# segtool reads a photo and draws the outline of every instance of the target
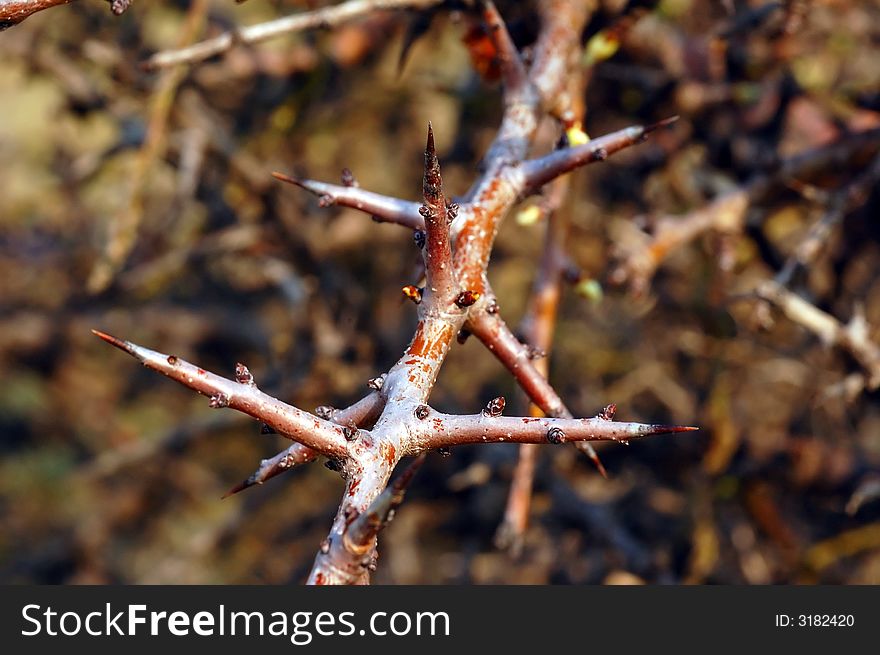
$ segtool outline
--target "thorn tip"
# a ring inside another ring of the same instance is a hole
[[[426,145],[426,153],[433,157],[435,150],[434,135],[431,121],[428,121],[428,125]]]
[[[609,477],[606,469],[595,451],[590,454],[590,459],[602,477],[607,480]]]
[[[92,329],[91,332],[106,342],[130,354],[134,354],[134,349],[131,343],[98,330]]]
[[[274,171],[270,174],[278,180],[299,186],[304,186],[303,180],[300,178],[288,175],[278,171]]]
[[[649,434],[654,435],[668,433],[675,433],[695,431],[700,430],[700,428],[695,426],[684,426],[662,425],[650,425],[648,432]]]
[[[666,118],[651,124],[647,125],[643,128],[645,134],[647,134],[657,130],[663,127],[669,126],[679,120],[680,116],[678,115],[673,115],[673,116]]]

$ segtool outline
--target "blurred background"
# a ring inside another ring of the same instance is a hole
[[[367,392],[366,381],[391,367],[412,337],[416,313],[398,290],[416,279],[419,254],[408,231],[342,208],[320,208],[317,198],[272,179],[273,169],[335,183],[346,166],[366,189],[418,200],[426,122],[433,121],[447,192],[464,194],[501,118],[500,88],[474,70],[466,20],[444,9],[431,17],[395,12],[243,47],[196,65],[150,72],[140,65],[155,52],[324,3],[257,0],[140,1],[117,19],[103,2],[83,0],[35,15],[0,34],[0,372],[0,583],[302,583],[344,488],[339,476],[316,462],[221,501],[223,494],[288,444],[246,416],[210,409],[206,399],[144,368],[89,333],[97,328],[231,377],[236,361],[247,363],[261,388],[302,408],[349,405]],[[680,113],[675,127],[605,162],[578,172],[562,210],[571,217],[570,256],[593,283],[587,296],[566,288],[551,363],[551,379],[575,415],[591,416],[613,401],[620,420],[699,425],[702,431],[601,448],[610,479],[604,480],[574,448],[544,448],[537,473],[532,519],[521,555],[515,558],[493,546],[518,450],[511,445],[457,448],[449,458],[429,457],[392,525],[382,534],[376,583],[483,584],[653,583],[880,583],[880,409],[877,391],[841,392],[841,383],[862,370],[852,357],[774,312],[758,321],[749,289],[774,276],[824,211],[826,194],[854,177],[862,163],[839,166],[804,186],[782,185],[750,210],[745,229],[733,235],[709,233],[671,254],[641,296],[608,280],[629,228],[695,209],[782,158],[880,124],[880,6],[872,1],[765,2],[672,0],[650,3],[599,1],[583,42],[605,29],[620,47],[592,70],[585,128],[591,136]],[[792,289],[845,324],[861,309],[875,344],[880,324],[880,193],[869,188],[863,203],[848,212]],[[473,413],[498,394],[508,397],[508,413],[527,411],[514,383],[489,352],[473,339],[453,349],[430,402],[443,411]],[[510,217],[501,229],[489,272],[505,318],[515,327],[525,309],[545,226]],[[537,21],[532,2],[498,2],[520,48],[533,42]],[[548,120],[536,149],[546,153],[560,135]],[[419,35],[401,62],[408,33]]]

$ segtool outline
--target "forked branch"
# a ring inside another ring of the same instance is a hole
[[[345,480],[345,492],[327,539],[322,542],[309,578],[310,584],[364,584],[376,562],[376,537],[403,498],[403,492],[428,451],[472,443],[578,444],[598,462],[588,442],[598,440],[624,441],[660,434],[694,430],[689,427],[616,422],[608,415],[576,420],[532,361],[529,349],[517,340],[501,318],[486,273],[498,228],[517,200],[568,171],[640,142],[646,134],[670,121],[625,130],[594,141],[587,148],[576,146],[527,161],[540,120],[559,106],[589,12],[588,3],[572,0],[551,0],[541,3],[542,24],[530,69],[526,67],[493,3],[483,2],[479,7],[498,55],[504,86],[504,115],[497,135],[486,155],[482,171],[460,207],[446,201],[431,126],[426,142],[421,204],[364,191],[347,174],[339,186],[274,173],[275,177],[319,195],[323,206],[335,204],[360,209],[381,220],[414,229],[425,259],[426,289],[410,289],[420,317],[412,339],[399,360],[373,384],[374,392],[344,411],[322,406],[313,415],[259,392],[246,368],[238,372],[234,382],[188,363],[97,332],[98,336],[132,355],[150,367],[211,398],[212,407],[231,407],[249,414],[297,443],[260,465],[259,470],[229,493],[252,486],[319,455],[327,456]],[[436,412],[427,404],[446,356],[463,328],[471,331],[506,364],[524,390],[548,417],[502,417],[503,399],[494,399],[480,414],[457,416]],[[432,6],[437,0],[353,1],[225,35],[186,50],[161,54],[151,61],[155,65],[192,60],[219,52],[239,41],[251,42],[303,26],[331,25],[376,9]],[[418,458],[392,486],[388,484],[399,461],[408,455]]]
[[[238,493],[252,486],[262,484],[266,481],[290,470],[295,466],[313,461],[319,456],[317,452],[299,443],[295,443],[271,458],[262,461],[259,468],[249,477],[228,491],[224,497]],[[323,406],[316,408],[315,414],[322,418],[329,420],[349,430],[369,425],[376,419],[384,406],[385,402],[379,391],[374,391],[356,403],[344,409],[339,409]],[[267,425],[263,425],[263,432],[276,432]]]

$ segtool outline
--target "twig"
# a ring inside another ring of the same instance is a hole
[[[264,422],[283,435],[330,457],[344,457],[348,453],[343,428],[285,403],[259,390],[253,383],[233,381],[209,372],[173,355],[166,355],[117,338],[96,330],[91,331],[101,339],[138,359],[146,366],[210,398],[210,407],[219,408],[229,407],[248,414]]]
[[[410,202],[368,191],[355,186],[336,185],[290,176],[280,172],[272,172],[273,177],[281,181],[296,185],[319,197],[322,207],[337,205],[353,208],[370,214],[377,220],[384,222],[395,223],[415,230],[424,229],[424,220],[419,212],[421,205],[415,202]]]
[[[212,398],[212,407],[229,406],[246,412],[306,447],[327,456],[345,480],[345,491],[329,534],[319,550],[307,582],[314,584],[366,584],[376,556],[375,535],[403,488],[387,484],[401,458],[452,445],[483,442],[556,443],[629,439],[695,428],[614,422],[604,415],[593,419],[573,419],[553,389],[531,364],[522,347],[493,309],[494,298],[486,276],[492,247],[499,224],[525,189],[525,179],[520,170],[534,139],[538,122],[565,88],[588,12],[587,3],[570,0],[549,0],[541,5],[543,21],[531,68],[523,79],[520,59],[492,5],[483,6],[497,45],[505,60],[505,109],[498,135],[486,155],[484,169],[466,203],[459,211],[445,200],[431,133],[426,146],[423,206],[364,192],[349,180],[340,187],[275,175],[320,195],[324,204],[348,204],[414,229],[422,229],[428,281],[426,291],[411,290],[418,303],[419,320],[413,338],[398,361],[373,385],[379,398],[364,404],[364,427],[376,417],[369,430],[356,423],[340,426],[327,419],[340,420],[331,408],[321,408],[315,416],[262,394],[247,376],[239,375],[235,383],[180,361],[100,333],[100,337],[135,356],[149,366]],[[437,413],[427,404],[441,367],[458,333],[470,322],[498,330],[503,357],[529,372],[516,378],[552,418],[507,418],[500,416],[502,403],[496,399],[480,415],[460,417]],[[257,484],[291,455],[296,463],[312,456],[307,450],[297,447],[270,460],[255,473]],[[308,14],[312,17],[355,7],[362,12],[391,5],[378,2],[352,2]],[[436,3],[410,2],[406,6],[426,6]]]
[[[225,494],[224,498],[240,492],[254,485],[262,484],[266,481],[290,470],[295,466],[313,461],[317,458],[318,453],[311,449],[299,443],[294,443],[289,447],[271,458],[262,461],[259,468],[248,478],[232,488]],[[356,403],[344,409],[340,409],[321,407],[316,410],[316,414],[345,428],[360,427],[367,425],[378,416],[384,406],[384,400],[378,391],[374,391]]]
[[[678,120],[678,115],[644,126],[632,126],[603,136],[582,145],[557,150],[541,158],[523,162],[522,169],[525,184],[523,194],[536,193],[543,185],[561,175],[589,163],[603,161],[619,151],[644,141],[651,132],[671,124]]]
[[[464,197],[475,210],[466,214],[454,231],[454,243],[460,283],[485,295],[485,272],[492,246],[501,222],[509,209],[523,191],[523,178],[515,164],[526,159],[545,106],[551,106],[564,89],[569,72],[568,65],[579,45],[580,35],[591,10],[587,3],[555,0],[540,4],[542,25],[534,51],[534,59],[528,75],[528,83],[517,89],[516,98],[505,92],[505,110],[497,133],[484,157],[481,174]]]
[[[504,86],[505,103],[512,103],[524,92],[529,83],[526,69],[503,20],[493,2],[486,0],[483,4],[483,19],[486,24],[489,36],[496,48],[498,64],[501,71],[501,78]]]
[[[257,24],[234,31],[227,31],[216,37],[200,42],[189,47],[163,51],[155,54],[143,64],[148,68],[162,68],[181,63],[197,62],[227,51],[237,44],[252,44],[285,34],[317,28],[329,28],[379,10],[405,9],[423,9],[439,4],[443,0],[351,0],[343,3],[293,15]]]
[[[418,435],[417,443],[420,449],[435,449],[477,443],[495,443],[558,444],[582,441],[612,441],[625,443],[631,440],[662,434],[693,431],[699,428],[688,426],[654,425],[613,421],[602,417],[588,418],[554,418],[490,416],[485,413],[470,415],[449,415],[431,410],[425,427]]]
[[[457,266],[462,284],[483,294],[487,293],[484,270],[462,263],[470,261],[487,261],[501,220],[516,200],[536,192],[545,184],[579,167],[604,160],[612,154],[642,142],[650,132],[678,120],[674,117],[648,126],[632,126],[598,138],[580,146],[558,150],[544,157],[525,161],[514,167],[515,159],[502,159],[513,156],[514,142],[509,140],[493,146],[490,150],[494,157],[491,176],[482,180],[468,195],[475,199],[463,205],[460,213],[465,219],[460,221],[454,234]]]

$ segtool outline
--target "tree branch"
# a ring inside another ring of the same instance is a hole
[[[117,338],[96,330],[91,330],[95,335],[139,360],[148,368],[157,371],[211,399],[211,407],[218,408],[229,407],[250,415],[275,429],[278,433],[330,457],[345,457],[348,450],[343,428],[285,403],[260,391],[252,382],[237,382],[211,373],[173,355],[166,355]]]
[[[405,493],[415,474],[421,467],[425,459],[425,453],[415,459],[398,478],[381,493],[365,512],[361,513],[348,525],[343,537],[342,544],[349,553],[356,556],[363,556],[373,551],[378,534],[393,518],[395,512],[404,500]]]
[[[581,145],[557,150],[543,157],[527,161],[522,164],[522,172],[524,179],[524,194],[535,193],[545,184],[559,176],[587,164],[602,161],[621,150],[643,142],[651,132],[671,124],[678,120],[677,115],[646,126],[632,126],[603,136]]]
[[[362,191],[348,174],[340,187],[275,173],[276,178],[298,185],[321,197],[321,205],[339,204],[364,210],[383,220],[423,231],[428,284],[415,333],[403,354],[376,386],[376,393],[345,411],[319,407],[315,416],[267,396],[255,388],[249,375],[239,374],[235,383],[178,360],[101,333],[97,335],[143,361],[146,365],[212,398],[213,407],[229,406],[252,415],[299,443],[265,462],[243,485],[258,484],[288,465],[310,461],[316,452],[329,457],[346,482],[344,494],[327,539],[322,543],[308,580],[312,584],[366,584],[376,556],[376,534],[398,503],[414,469],[405,473],[393,487],[387,485],[400,458],[454,445],[485,442],[550,443],[577,442],[594,454],[587,441],[622,440],[696,428],[612,422],[606,415],[590,419],[574,419],[530,359],[528,349],[517,341],[500,318],[485,274],[499,224],[530,183],[523,171],[533,171],[532,183],[561,174],[580,161],[572,154],[524,166],[540,120],[552,108],[558,108],[580,49],[580,37],[594,3],[575,0],[547,0],[541,4],[542,23],[531,66],[527,72],[493,4],[483,3],[483,14],[498,52],[504,80],[504,113],[499,131],[484,160],[482,172],[450,232],[449,220],[457,214],[443,196],[439,168],[430,131],[425,154],[424,205]],[[481,415],[456,417],[434,412],[427,403],[454,338],[467,324],[507,365],[530,396],[551,418],[502,418],[500,402],[493,402]],[[193,60],[226,50],[238,41],[252,42],[287,31],[337,23],[376,9],[433,6],[438,0],[355,0],[227,34],[185,50],[160,53],[150,60],[153,66]],[[633,141],[643,136],[646,128],[635,128],[625,135]]]
[[[465,196],[472,209],[459,220],[454,233],[456,272],[463,287],[484,294],[485,274],[491,250],[502,220],[522,191],[522,176],[517,165],[525,159],[532,144],[544,107],[553,104],[564,90],[570,70],[568,66],[580,44],[580,36],[592,7],[591,3],[566,0],[553,0],[541,4],[542,22],[538,40],[534,48],[534,61],[528,73],[528,82],[517,92],[515,102],[506,96],[504,114],[497,134],[484,157],[481,175]]]
[[[325,183],[291,176],[277,172],[271,174],[277,179],[300,187],[319,197],[321,207],[337,205],[353,208],[370,214],[377,220],[402,225],[414,230],[425,229],[424,220],[420,214],[421,204],[414,202],[410,202],[368,191],[355,186],[344,186]]]
[[[535,366],[529,348],[520,342],[497,312],[483,310],[470,314],[467,326],[470,331],[485,344],[514,377],[519,385],[532,401],[549,417],[569,418],[573,416],[555,390]],[[607,478],[607,473],[591,444],[584,442],[576,442],[576,447],[589,457],[602,476]]]
[[[319,453],[299,443],[295,443],[271,458],[262,461],[259,468],[250,476],[227,492],[224,498],[266,481],[290,470],[295,466],[313,461]],[[374,391],[356,403],[344,409],[337,409],[324,406],[316,408],[316,414],[345,428],[362,427],[370,424],[379,414],[384,406],[384,399],[378,391]]]
[[[602,417],[590,418],[552,418],[492,416],[487,413],[472,415],[450,415],[432,411],[426,427],[419,435],[418,441],[419,451],[480,443],[497,443],[558,444],[583,441],[613,441],[622,442],[661,434],[693,431],[699,428],[686,426],[654,425],[613,421]]]
[[[485,0],[482,4],[483,19],[488,30],[488,35],[497,51],[497,58],[504,87],[505,102],[509,104],[515,101],[525,90],[529,82],[526,69],[503,20],[493,2]]]

